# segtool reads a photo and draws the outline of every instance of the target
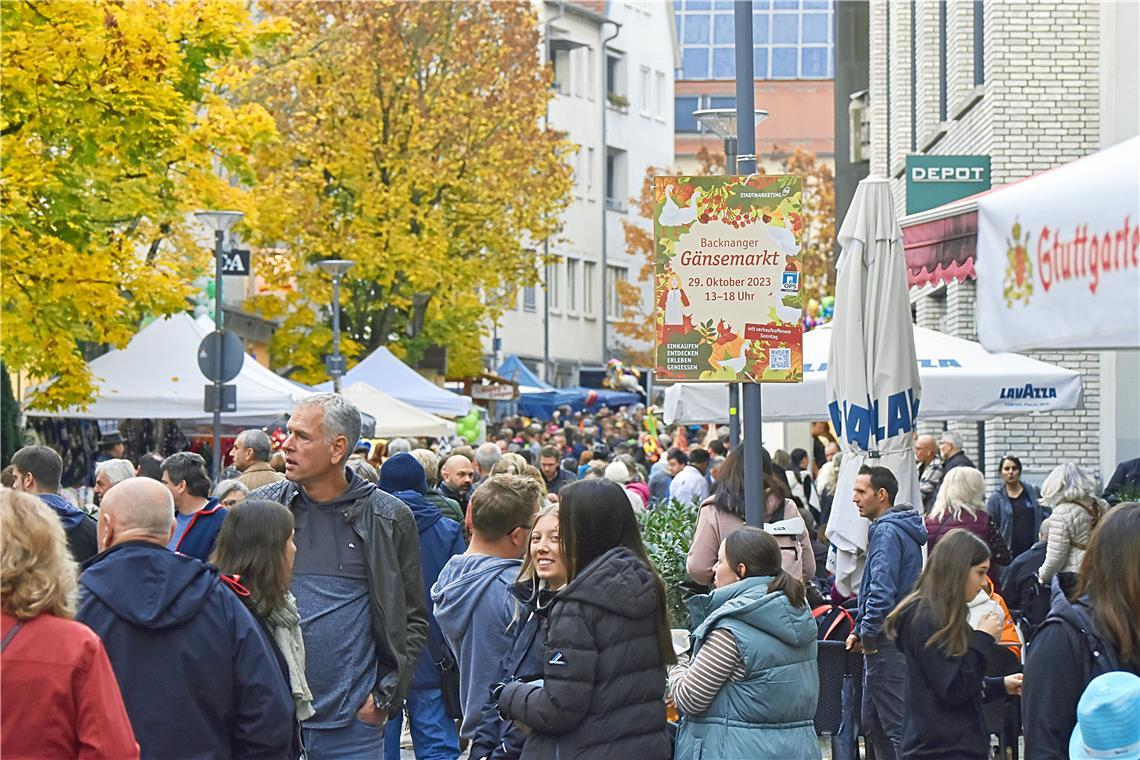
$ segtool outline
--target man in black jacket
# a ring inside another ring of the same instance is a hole
[[[281,448],[286,458],[286,480],[257,489],[248,498],[268,498],[286,505],[294,513],[296,553],[291,588],[297,602],[306,649],[306,676],[314,697],[315,715],[302,725],[304,743],[311,756],[378,757],[383,753],[383,727],[389,716],[402,708],[428,628],[417,527],[409,507],[344,467],[362,428],[359,410],[338,394],[328,393],[307,398],[295,409],[287,425],[288,436]]]
[[[943,477],[953,469],[957,467],[964,467],[975,468],[974,464],[963,451],[961,438],[957,433],[950,431],[944,431],[940,437],[938,446],[943,463],[942,469]]]
[[[36,495],[57,514],[65,530],[69,550],[77,563],[83,563],[98,552],[96,523],[93,519],[58,495],[63,469],[62,459],[56,451],[46,446],[24,446],[13,455],[11,462],[15,479],[13,489]]]
[[[541,448],[539,462],[548,493],[557,495],[562,487],[578,480],[575,476],[560,466],[560,458],[558,450],[551,445]]]

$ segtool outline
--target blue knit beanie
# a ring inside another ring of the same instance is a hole
[[[380,468],[379,488],[388,493],[394,493],[400,491],[413,491],[425,494],[428,490],[425,473],[419,461],[409,453],[401,452],[387,459]]]

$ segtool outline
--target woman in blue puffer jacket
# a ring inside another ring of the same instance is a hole
[[[670,694],[682,715],[675,758],[820,758],[813,722],[818,699],[817,628],[806,602],[803,584],[782,570],[780,549],[775,539],[764,531],[748,525],[730,534],[721,544],[715,575],[716,591],[688,600],[693,622],[693,660],[676,664],[670,671]]]

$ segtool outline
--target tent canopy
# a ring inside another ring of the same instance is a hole
[[[374,437],[396,437],[400,436],[421,437],[446,437],[454,434],[456,427],[453,422],[420,410],[388,394],[365,383],[357,382],[342,389],[342,395],[362,411],[375,418]]]
[[[993,417],[1080,408],[1081,400],[1080,373],[1017,354],[987,352],[980,344],[916,326],[913,330],[922,388],[919,418],[985,420]],[[826,325],[804,334],[804,382],[799,384],[766,384],[763,394],[763,414],[765,422],[828,420],[826,393],[827,362],[832,329]],[[728,394],[725,384],[691,383],[673,385],[666,390],[664,416],[666,422],[727,424]]]
[[[520,396],[517,402],[519,412],[529,417],[550,418],[559,407],[568,406],[575,411],[589,411],[604,406],[613,408],[641,403],[641,397],[636,393],[606,389],[594,389],[583,387],[556,388],[538,377],[514,354],[507,356],[498,369],[498,374],[519,383]]]
[[[29,416],[66,417],[89,419],[130,419],[134,418],[203,420],[209,416],[203,411],[205,378],[197,365],[197,350],[201,341],[212,329],[212,322],[196,321],[186,313],[179,313],[152,323],[138,333],[124,349],[114,350],[91,361],[88,366],[97,380],[95,400],[84,410],[75,406],[57,413],[28,410]],[[291,411],[296,403],[313,394],[268,370],[247,355],[240,374],[231,382],[237,386],[237,412],[222,414],[222,421],[229,424],[265,424]]]
[[[346,385],[365,383],[415,408],[431,414],[458,417],[466,415],[472,406],[470,397],[456,394],[434,384],[392,354],[387,348],[382,345],[362,360],[344,375],[342,382]],[[323,391],[330,391],[334,388],[330,381],[316,387]]]

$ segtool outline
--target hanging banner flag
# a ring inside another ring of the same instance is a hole
[[[655,380],[666,382],[680,381],[801,383],[802,379],[802,307],[801,300],[802,182],[798,176],[752,175],[725,177],[656,177],[654,224],[655,248]]]
[[[1140,137],[1134,137],[1113,147],[985,195],[978,200],[977,279],[976,321],[979,341],[990,351],[1089,349],[1134,349],[1140,347],[1140,198]]]

